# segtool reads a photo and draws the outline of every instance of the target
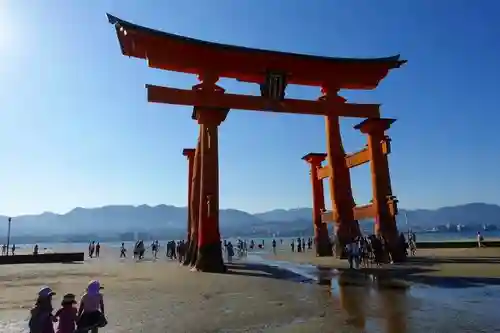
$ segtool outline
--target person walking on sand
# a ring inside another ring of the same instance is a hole
[[[101,328],[107,325],[107,321],[105,315],[103,295],[100,293],[103,288],[98,280],[93,280],[89,282],[86,292],[82,297],[80,301],[80,305],[78,311],[78,317],[77,324],[78,332],[86,332],[97,333],[99,328]]]
[[[75,331],[77,316],[77,309],[75,306],[76,302],[74,294],[65,294],[61,303],[61,308],[55,313],[55,317],[59,320],[58,321],[57,333],[74,333]]]
[[[100,251],[101,247],[100,242],[97,242],[95,249],[95,252],[97,259],[100,255]]]
[[[56,293],[49,287],[43,287],[39,290],[37,299],[34,307],[30,311],[30,317],[28,325],[29,327],[30,333],[54,333],[53,321],[54,322],[58,321],[52,314],[53,309],[52,304],[52,298]]]
[[[484,242],[484,239],[480,232],[478,230],[477,235],[477,243],[479,248],[484,247],[483,240]]]
[[[16,246],[17,245],[13,244],[11,249],[12,255],[13,257],[15,255],[16,247]]]
[[[126,258],[126,251],[127,251],[123,242],[121,243],[120,254],[120,258]]]
[[[89,242],[88,250],[88,254],[89,258],[92,258],[94,253],[95,247],[95,243],[96,242],[93,241]]]
[[[350,269],[356,269],[359,267],[357,266],[358,260],[358,255],[359,249],[358,249],[356,240],[352,240],[349,244],[346,245],[346,250],[348,258],[349,268]]]
[[[234,254],[234,249],[232,243],[230,242],[228,242],[227,252],[228,260],[229,263],[232,263],[232,259],[235,253]]]
[[[277,240],[273,239],[272,244],[273,251],[274,255],[278,254],[276,252],[276,244],[277,246],[276,241]]]

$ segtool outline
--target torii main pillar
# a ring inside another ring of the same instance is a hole
[[[378,118],[376,119],[368,119],[353,127],[367,135],[368,143],[368,149],[370,157],[370,165],[372,182],[373,204],[375,208],[375,234],[383,236],[386,240],[388,245],[388,249],[394,262],[400,262],[405,260],[405,252],[404,245],[400,243],[399,235],[396,223],[395,214],[390,212],[388,203],[395,200],[392,192],[387,155],[383,153],[380,143],[386,138],[385,133],[396,120],[385,118]]]
[[[316,252],[316,256],[332,256],[333,253],[328,234],[328,229],[326,224],[322,222],[322,213],[325,209],[324,192],[323,180],[318,178],[318,170],[321,166],[321,163],[326,159],[326,154],[322,153],[310,153],[301,158],[309,163],[312,188],[313,206],[313,215],[314,233]]]
[[[199,213],[198,238],[198,252],[195,266],[197,270],[208,272],[225,272],[226,268],[223,261],[219,225],[219,176],[218,153],[218,127],[225,119],[228,113],[229,109],[216,109],[210,108],[194,107],[193,118],[197,120],[200,127],[200,151],[201,155],[200,176],[200,190]]]
[[[347,167],[345,158],[346,154],[343,147],[340,129],[340,121],[339,116],[331,115],[326,115],[325,120],[327,160],[330,168],[329,187],[332,204],[332,210],[334,213],[337,241],[336,240],[337,251],[344,248],[345,245],[353,241],[354,238],[361,235],[358,221],[355,219],[353,210],[356,205],[352,194],[352,190],[349,167]],[[326,85],[322,87],[323,96],[320,97],[320,101],[326,101],[335,100],[342,103],[347,102],[344,98],[338,95],[338,90],[334,85],[330,86]]]
[[[191,209],[192,187],[193,177],[194,165],[195,155],[196,149],[192,148],[183,149],[183,155],[187,158],[188,162],[188,189],[187,222],[187,249],[189,249],[192,239],[191,234],[192,236],[192,228]],[[190,263],[189,258],[186,254],[185,258],[184,265],[189,265]]]

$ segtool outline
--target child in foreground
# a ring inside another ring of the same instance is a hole
[[[74,294],[65,294],[61,303],[61,308],[56,312],[55,317],[58,318],[58,322],[57,333],[74,333],[76,324],[77,316],[77,310],[75,306],[76,302]]]
[[[78,332],[86,332],[97,333],[99,328],[103,327],[108,323],[105,317],[103,296],[100,292],[103,288],[97,280],[93,280],[88,285],[86,293],[82,296],[78,312],[78,318],[77,324]]]
[[[30,311],[30,315],[29,325],[30,333],[54,333],[53,321],[54,323],[58,320],[52,314],[53,309],[52,304],[52,297],[56,294],[51,288],[47,287],[42,287],[38,293],[38,296],[35,305]]]

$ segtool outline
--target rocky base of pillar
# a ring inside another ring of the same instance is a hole
[[[319,257],[324,257],[333,256],[333,252],[332,245],[329,240],[327,236],[326,239],[316,239],[315,248],[316,246],[316,256]]]
[[[397,238],[396,241],[391,244],[389,248],[389,252],[391,256],[391,258],[394,263],[398,263],[405,262],[407,259],[407,253],[406,244],[401,244]]]
[[[407,254],[406,243],[403,238],[401,239],[397,231],[398,230],[390,232],[384,232],[383,235],[387,242],[386,245],[388,251],[390,255],[390,259],[395,263],[405,262],[407,258]]]
[[[185,255],[184,260],[181,265],[188,266],[190,265],[191,252],[191,241],[187,241],[186,246],[186,251]]]
[[[392,261],[395,263],[401,263],[406,261],[407,259],[406,250],[404,247],[400,247],[400,246],[396,249],[394,249],[390,252],[391,254]]]
[[[196,264],[197,258],[198,249],[197,242],[195,241],[190,241],[188,245],[188,248],[185,259],[183,264],[187,266],[193,266]]]
[[[198,271],[216,273],[222,273],[226,272],[226,267],[223,260],[222,254],[221,243],[217,242],[218,243],[209,244],[199,247],[195,267]]]
[[[334,248],[335,246],[335,257],[338,259],[347,259],[347,255],[345,245],[346,247],[346,244],[341,242],[342,241],[337,240],[335,243]]]

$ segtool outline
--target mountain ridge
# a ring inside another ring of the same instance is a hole
[[[21,215],[13,218],[12,227],[17,234],[52,234],[111,233],[135,231],[162,230],[172,230],[178,232],[186,229],[187,213],[187,207],[180,207],[163,204],[152,206],[143,204],[141,205],[110,205],[93,208],[76,207],[64,214],[45,212],[38,214]],[[406,215],[411,228],[423,229],[446,225],[495,225],[500,226],[500,205],[476,202],[462,205],[448,206],[435,209],[416,209],[412,210],[400,209],[400,213],[397,218],[398,225],[406,225]],[[222,232],[233,232],[244,231],[287,232],[291,230],[312,230],[312,209],[307,207],[288,209],[276,209],[265,212],[252,214],[238,209],[220,209],[220,224]],[[0,232],[5,232],[7,223],[0,223]],[[0,220],[6,220],[7,216],[0,215]]]

